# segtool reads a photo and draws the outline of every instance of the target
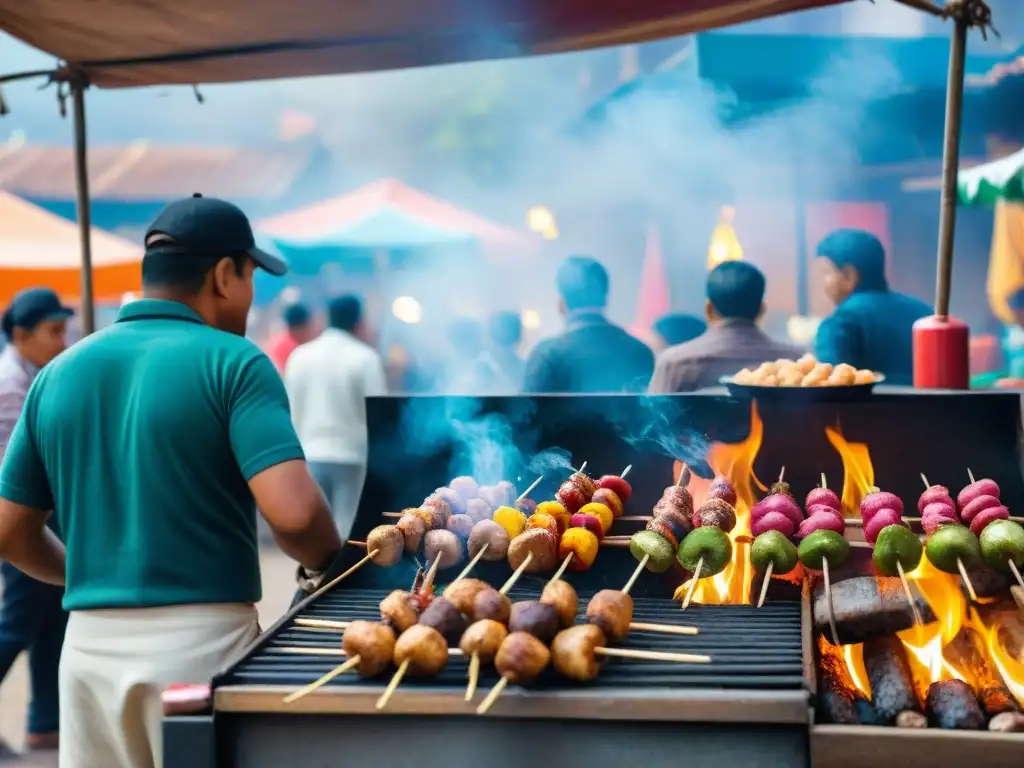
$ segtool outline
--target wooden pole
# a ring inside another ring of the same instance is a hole
[[[81,253],[81,306],[80,311],[83,335],[90,335],[95,329],[94,296],[92,266],[91,233],[91,214],[87,154],[87,140],[84,95],[87,83],[83,76],[77,76],[69,83],[73,102],[74,140],[74,157],[76,200],[76,217],[79,229]]]

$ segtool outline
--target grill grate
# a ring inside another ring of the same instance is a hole
[[[569,683],[550,670],[531,689],[549,691],[585,688],[677,688],[779,691],[801,690],[804,685],[801,646],[800,603],[771,603],[759,609],[749,606],[692,606],[683,613],[677,603],[666,599],[636,598],[633,621],[696,626],[701,632],[694,637],[635,631],[622,646],[637,649],[702,653],[712,656],[711,664],[680,664],[616,658],[608,660],[596,680],[584,685]],[[303,686],[341,663],[343,658],[281,653],[282,647],[340,647],[340,632],[297,627],[291,622],[217,681],[219,685],[254,685]],[[345,621],[357,619],[379,620],[378,604],[389,592],[375,588],[333,591],[316,600],[300,617]],[[465,688],[467,659],[453,656],[440,676],[421,681],[407,678],[402,685]],[[337,677],[324,688],[366,687],[367,682],[353,674]],[[494,669],[482,669],[479,683],[484,690],[498,680]],[[513,590],[509,596],[513,601],[537,599],[537,591]],[[591,593],[580,593],[581,620]]]

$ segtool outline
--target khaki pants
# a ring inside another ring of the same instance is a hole
[[[208,683],[216,672],[259,633],[255,606],[240,604],[212,604],[156,608],[72,612],[69,618],[59,669],[60,717],[60,768],[159,768],[162,764],[162,691],[172,683]]]

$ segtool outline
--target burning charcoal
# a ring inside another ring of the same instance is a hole
[[[818,641],[819,656],[818,661],[819,677],[818,712],[820,721],[842,725],[857,725],[860,721],[853,701],[857,692],[851,680],[840,648],[831,645],[824,638],[819,636]]]
[[[832,584],[832,602],[839,642],[845,645],[859,643],[873,637],[888,636],[913,626],[914,618],[899,578],[876,578],[872,576],[849,578]],[[813,606],[814,623],[816,630],[826,634],[830,633],[827,602],[823,589],[819,587],[816,591]],[[927,603],[920,594],[915,591],[918,609],[925,623],[934,621],[935,617]]]
[[[884,725],[886,724],[880,716],[873,703],[858,693],[853,702],[854,708],[857,714],[859,724],[864,725]]]
[[[824,688],[818,694],[818,709],[819,717],[822,722],[843,725],[856,725],[861,723],[855,707],[853,698],[845,692],[837,691],[832,688]]]
[[[981,730],[987,726],[985,716],[970,686],[960,680],[948,680],[934,683],[929,686],[926,699],[926,710],[930,725],[944,729]]]
[[[919,712],[910,710],[905,710],[897,716],[895,724],[897,728],[906,728],[923,729],[928,727],[928,722],[926,716]]]
[[[947,647],[945,652],[958,669],[964,670],[970,679],[974,680],[977,688],[977,697],[985,713],[990,717],[1005,712],[1016,711],[1018,708],[1012,695],[1004,683],[999,673],[989,662],[983,641],[978,632],[969,627],[964,627]]]
[[[870,638],[864,642],[863,657],[872,696],[872,700],[880,722],[887,725],[893,724],[899,713],[905,710],[920,710],[914,689],[913,680],[904,646],[895,636]]]
[[[999,732],[1016,733],[1024,732],[1024,714],[1017,712],[1004,712],[992,718],[988,726],[989,731]]]
[[[1013,577],[982,564],[969,570],[969,577],[978,597],[982,598],[995,597],[1001,597],[1005,595],[1010,586]]]

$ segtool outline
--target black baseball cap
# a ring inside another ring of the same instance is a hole
[[[65,319],[74,315],[74,310],[62,304],[57,294],[52,289],[40,287],[23,290],[14,296],[10,304],[2,315],[2,330],[8,337],[16,326],[31,331],[41,322],[54,319]]]
[[[241,209],[229,202],[196,194],[191,197],[176,201],[165,207],[148,229],[145,239],[146,254],[181,255],[185,256],[206,255],[214,257],[243,252],[250,256],[258,267],[273,275],[282,276],[288,272],[288,265],[284,260],[257,248],[250,222]]]

